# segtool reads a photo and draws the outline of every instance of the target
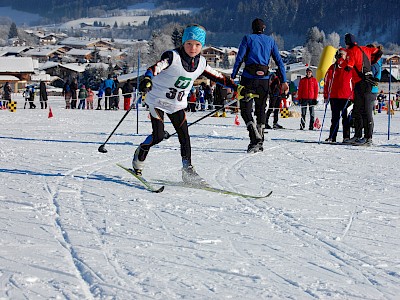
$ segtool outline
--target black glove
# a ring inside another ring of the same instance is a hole
[[[146,77],[140,82],[139,87],[139,91],[145,93],[149,92],[152,88],[152,81],[150,77]]]
[[[351,67],[347,66],[344,68],[345,71],[350,72],[351,71]]]

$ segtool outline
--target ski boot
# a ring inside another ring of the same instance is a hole
[[[190,164],[186,165],[185,162],[182,169],[182,179],[185,184],[193,186],[206,186],[208,185],[206,181],[195,171],[194,167]]]
[[[132,165],[133,169],[136,174],[136,175],[140,176],[142,175],[142,171],[144,167],[144,161],[147,155],[148,151],[144,150],[139,146],[136,150],[132,161]],[[143,158],[143,160],[140,160],[139,157]]]

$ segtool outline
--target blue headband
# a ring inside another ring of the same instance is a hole
[[[200,27],[196,26],[190,26],[192,27],[187,27],[184,31],[182,38],[182,44],[189,40],[194,40],[200,42],[202,45],[203,46],[205,45],[205,41],[206,33],[204,29]]]

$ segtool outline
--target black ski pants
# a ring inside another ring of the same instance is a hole
[[[330,105],[332,113],[330,132],[329,136],[332,140],[336,141],[336,139],[339,127],[340,118],[342,117],[343,135],[343,139],[348,138],[350,138],[350,126],[348,118],[347,109],[349,101],[347,99],[331,98],[330,101]]]
[[[147,155],[150,148],[155,145],[159,143],[163,140],[165,136],[164,115],[165,113],[161,110],[156,108],[150,107],[150,112],[152,127],[152,134],[148,136],[145,140],[140,146],[141,150],[139,154],[139,160],[144,161]],[[167,115],[175,129],[177,133],[179,142],[180,142],[180,147],[182,159],[186,161],[191,165],[191,147],[187,121],[186,114],[184,110],[180,110],[176,112]]]
[[[254,103],[254,114],[256,118],[256,125],[265,125],[266,121],[266,108],[267,100],[269,92],[269,79],[250,79],[242,76],[240,84],[246,87],[246,91],[260,95],[258,98],[250,99],[243,98],[240,102],[241,116],[246,124],[250,122],[254,122],[253,113],[253,101]]]
[[[268,123],[269,118],[272,113],[273,115],[273,124],[277,124],[278,122],[279,109],[280,109],[281,98],[282,97],[273,95],[274,96],[270,96],[269,101],[269,106],[266,115],[266,123]]]
[[[354,104],[352,114],[352,118],[354,118],[355,134],[354,136],[358,138],[362,138],[362,131],[364,128],[364,137],[368,139],[368,138],[372,138],[373,132],[373,125],[374,127],[373,117],[374,95],[370,91],[364,81],[360,81],[354,85]]]

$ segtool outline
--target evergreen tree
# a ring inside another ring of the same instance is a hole
[[[113,28],[118,28],[118,25],[116,20],[113,26]]]
[[[307,51],[310,55],[310,59],[309,63],[314,66],[319,64],[320,57],[322,53],[324,47],[326,43],[325,33],[324,32],[319,30],[318,27],[314,26],[315,27],[310,28],[307,33],[307,38],[306,42],[305,47]]]
[[[8,38],[14,38],[18,37],[18,32],[16,24],[13,22],[10,27],[9,34],[8,33]]]
[[[180,46],[181,45],[182,37],[182,32],[180,31],[176,28],[174,28],[172,35],[172,41],[174,45],[175,48]]]

